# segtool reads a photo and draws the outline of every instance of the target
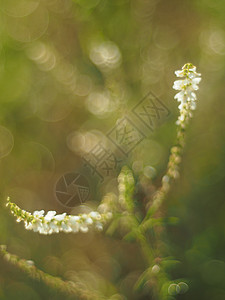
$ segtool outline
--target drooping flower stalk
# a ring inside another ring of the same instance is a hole
[[[85,233],[89,231],[90,228],[93,228],[99,231],[102,231],[104,225],[108,220],[112,218],[112,213],[108,212],[101,214],[97,211],[93,211],[87,214],[81,214],[77,216],[73,215],[68,215],[65,213],[57,215],[55,211],[49,211],[45,214],[44,210],[36,211],[32,214],[20,208],[14,203],[11,202],[9,197],[8,197],[6,206],[9,206],[11,213],[17,218],[17,222],[23,221],[27,230],[32,230],[41,234],[45,234],[46,235],[55,233],[64,232],[68,233],[71,232],[76,233],[80,231]]]
[[[55,277],[44,272],[38,269],[35,265],[33,261],[22,259],[17,256],[12,254],[7,251],[6,246],[0,244],[0,256],[2,256],[4,260],[18,268],[29,276],[33,279],[40,281],[44,283],[49,287],[63,294],[74,297],[77,299],[88,300],[102,300],[107,298],[94,290],[88,290],[81,282],[65,281],[58,277]]]
[[[174,82],[173,89],[181,91],[176,94],[174,98],[180,103],[178,107],[180,112],[180,114],[176,123],[177,125],[177,137],[175,145],[171,149],[171,153],[170,155],[166,173],[163,177],[161,186],[158,191],[157,191],[149,208],[145,220],[146,220],[156,212],[164,200],[168,193],[171,185],[171,181],[179,177],[179,167],[181,160],[181,156],[183,151],[185,139],[185,134],[189,121],[192,116],[192,111],[196,109],[196,102],[197,98],[195,93],[201,80],[201,74],[196,72],[196,67],[190,63],[186,63],[182,68],[182,70],[175,71],[176,76],[184,79],[181,80],[177,80]]]

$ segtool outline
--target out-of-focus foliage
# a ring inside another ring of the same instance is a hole
[[[168,227],[165,235],[167,252],[182,263],[170,259],[163,261],[175,278],[188,278],[189,291],[177,299],[225,299],[224,226],[225,211],[224,206],[225,124],[224,82],[225,78],[225,1],[192,0],[188,1],[130,0],[48,0],[1,0],[0,5],[0,194],[1,198],[0,223],[0,244],[7,244],[10,251],[21,257],[34,260],[37,266],[45,272],[69,280],[82,280],[88,287],[112,294],[117,292],[124,294],[127,299],[150,299],[143,290],[138,294],[134,290],[144,268],[144,261],[137,245],[123,240],[122,242],[91,232],[85,235],[61,235],[47,237],[24,231],[23,227],[14,223],[3,208],[6,196],[10,195],[19,206],[30,211],[42,209],[64,212],[65,208],[56,199],[54,191],[57,180],[64,173],[81,170],[83,165],[82,156],[89,152],[99,141],[106,143],[105,134],[122,118],[151,90],[172,113],[152,133],[145,131],[146,138],[136,146],[126,158],[122,157],[122,164],[128,164],[134,171],[138,185],[143,188],[143,194],[138,189],[134,201],[137,206],[142,204],[145,192],[151,196],[166,166],[169,151],[175,136],[175,122],[178,112],[172,85],[175,78],[172,72],[190,60],[202,74],[202,80],[198,106],[189,131],[182,167],[181,178],[177,181],[163,210],[168,210],[168,216],[180,218],[179,225]],[[62,295],[58,295],[43,284],[34,282],[1,260],[0,273],[0,299],[62,299]],[[118,194],[116,174],[107,177],[102,185],[87,169],[85,174],[90,180],[91,196],[84,206],[67,209],[68,213],[85,212],[86,206],[97,207],[102,196],[109,192]]]

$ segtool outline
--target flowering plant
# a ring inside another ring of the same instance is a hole
[[[77,216],[69,215],[65,213],[57,215],[55,211],[50,211],[45,214],[43,210],[34,212],[33,214],[21,209],[8,198],[7,205],[10,209],[11,213],[16,217],[17,222],[24,222],[26,230],[32,230],[41,234],[50,234],[62,232],[71,233],[75,233],[79,232],[86,233],[92,228],[102,231],[104,226],[108,229],[104,232],[112,235],[121,227],[126,227],[123,238],[128,241],[134,241],[139,244],[146,261],[146,268],[139,278],[134,287],[138,291],[147,286],[154,295],[156,299],[173,299],[169,297],[188,291],[188,287],[187,283],[180,279],[171,281],[165,265],[173,262],[170,258],[164,257],[160,252],[157,241],[161,240],[161,232],[156,230],[156,227],[161,226],[165,223],[176,223],[176,218],[161,218],[157,217],[157,213],[166,198],[171,187],[172,182],[180,176],[179,167],[184,146],[186,129],[192,116],[192,111],[196,109],[196,91],[201,80],[201,74],[196,72],[196,67],[190,63],[186,63],[182,69],[175,72],[177,77],[183,78],[174,82],[173,88],[179,91],[174,98],[180,103],[178,107],[180,112],[177,122],[177,137],[175,145],[171,148],[171,152],[168,163],[167,170],[161,181],[161,185],[149,201],[144,218],[140,218],[134,199],[135,180],[131,171],[126,167],[123,168],[118,178],[118,183],[119,197],[115,199],[109,195],[104,197],[98,209],[88,214],[81,214]],[[31,265],[8,253],[3,245],[0,250],[6,260],[16,265],[27,273],[37,279],[40,279],[52,287],[59,288],[65,292],[74,295],[79,299],[124,299],[119,294],[108,296],[102,295],[95,291],[86,289],[82,290],[74,283],[65,282],[60,279],[54,279]],[[150,236],[153,230],[155,235]],[[154,243],[149,242],[150,238]]]
[[[10,210],[13,215],[17,217],[17,222],[23,221],[25,225],[25,229],[40,233],[45,235],[62,232],[68,233],[73,232],[75,233],[80,231],[86,233],[92,226],[99,231],[103,231],[103,224],[112,217],[112,213],[110,212],[103,214],[93,211],[88,214],[81,214],[77,216],[69,215],[65,213],[56,215],[56,211],[48,211],[44,216],[44,210],[38,211],[34,211],[33,214],[21,209],[15,204],[10,201],[8,197],[6,205],[10,207]]]

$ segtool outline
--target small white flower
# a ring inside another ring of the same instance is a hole
[[[88,217],[85,221],[85,223],[89,225],[93,224],[93,222],[92,218]]]
[[[25,222],[25,228],[28,230],[32,230],[33,228],[32,223],[31,222],[27,223],[29,222]]]
[[[56,211],[48,211],[44,218],[47,222],[51,221],[54,217],[56,215]]]
[[[80,231],[84,233],[88,232],[88,226],[83,224],[80,226]]]
[[[89,215],[91,216],[89,217],[95,218],[98,214],[99,213],[92,211]]]
[[[174,98],[177,99],[178,102],[182,102],[182,101],[184,97],[184,91],[181,91],[175,95]]]
[[[183,90],[188,84],[188,80],[186,79],[184,80],[177,80],[174,82],[173,89],[178,90]]]
[[[60,221],[64,220],[64,219],[66,215],[66,213],[64,213],[62,214],[56,215],[54,218],[55,220]]]
[[[81,218],[79,217],[81,216],[71,216],[69,217],[69,221],[71,224],[75,224],[74,225],[78,223]]]
[[[97,212],[91,212],[89,215],[90,217],[96,220],[101,220],[101,215]]]
[[[196,102],[192,101],[190,104],[190,106],[191,110],[195,110],[196,108]]]
[[[189,76],[191,78],[198,76],[201,76],[201,74],[196,72],[196,67],[191,64],[185,64],[182,68],[182,70],[175,71],[176,76],[178,77],[182,77],[186,76],[187,70],[187,68],[188,66]]]
[[[184,74],[183,70],[177,70],[179,71],[175,71],[175,75],[178,77],[183,77],[184,75]]]
[[[37,219],[37,220],[31,222],[33,232],[34,231],[35,232],[39,232],[39,228],[40,229],[42,225],[41,221]]]
[[[70,226],[72,230],[72,232],[76,233],[77,232],[80,230],[80,225],[77,221],[77,223],[70,224]]]
[[[42,210],[40,211],[34,211],[33,214],[34,217],[43,217],[45,212],[46,211]]]
[[[62,223],[61,225],[62,231],[66,232],[67,233],[72,232],[72,228],[68,225],[70,224]]]
[[[59,225],[58,227],[56,221],[51,221],[49,224],[49,229],[53,231],[51,232],[58,233],[59,233],[60,229],[59,231]]]
[[[97,222],[95,226],[95,227],[98,231],[102,231],[103,230],[103,226],[102,223],[98,222]]]

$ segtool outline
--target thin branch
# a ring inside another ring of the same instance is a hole
[[[0,256],[2,256],[4,260],[13,265],[22,271],[31,278],[38,281],[42,282],[48,286],[52,289],[57,290],[57,291],[68,295],[75,296],[81,300],[102,300],[106,298],[97,292],[92,290],[88,290],[84,285],[84,284],[80,282],[64,281],[58,277],[52,276],[40,270],[35,266],[33,262],[28,260],[22,259],[15,255],[11,254],[6,250],[6,246],[0,244]]]

